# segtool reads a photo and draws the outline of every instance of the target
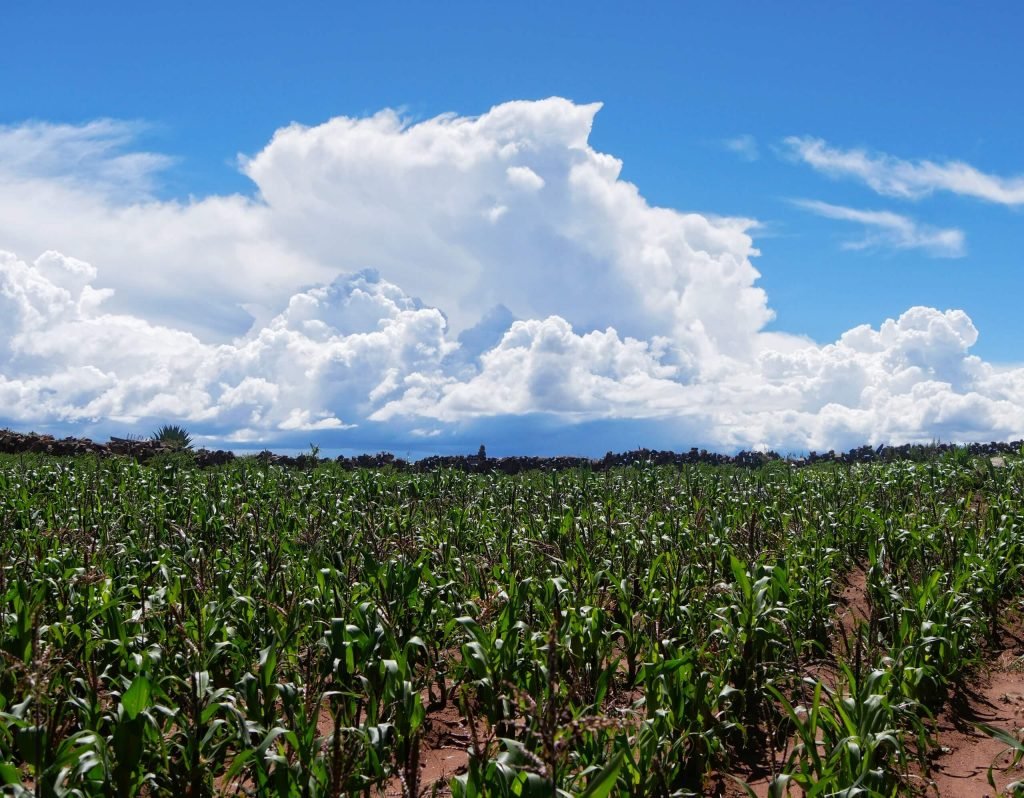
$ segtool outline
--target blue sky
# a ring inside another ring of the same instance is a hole
[[[519,321],[566,318],[577,338],[606,327],[648,343],[667,336],[684,355],[657,354],[645,377],[710,391],[673,401],[721,406],[721,362],[678,332],[680,320],[649,325],[650,310],[612,312],[571,286],[595,280],[607,263],[588,241],[564,247],[564,229],[540,233],[534,223],[493,245],[504,255],[512,245],[553,276],[563,299],[516,306],[501,292],[542,290],[495,277],[471,297],[417,289],[415,263],[398,269],[367,240],[350,253],[337,240],[303,248],[318,233],[274,226],[275,258],[249,268],[157,236],[116,247],[72,230],[80,224],[116,237],[114,220],[238,195],[255,206],[251,216],[282,208],[284,185],[313,185],[287,172],[295,154],[269,147],[275,132],[295,121],[313,131],[336,116],[360,121],[394,108],[406,130],[439,117],[475,118],[506,102],[563,97],[578,107],[600,102],[586,141],[591,151],[621,160],[618,184],[632,183],[647,207],[750,220],[750,248],[728,245],[761,274],[752,283],[774,316],[755,324],[744,356],[762,357],[767,333],[788,337],[772,344],[789,358],[798,338],[827,346],[861,324],[878,331],[915,306],[965,313],[977,335],[955,322],[954,349],[917,363],[920,340],[876,358],[851,388],[820,389],[835,374],[791,377],[792,363],[747,396],[728,391],[734,415],[681,422],[666,397],[673,385],[638,388],[636,374],[618,376],[594,392],[617,397],[613,407],[551,399],[547,384],[524,401],[436,410],[486,368],[467,354],[457,375],[448,363],[434,379],[434,410],[410,396],[411,372],[398,368],[406,391],[382,423],[381,405],[322,386],[306,395],[307,423],[266,422],[240,434],[238,424],[193,398],[126,399],[124,372],[109,364],[59,357],[41,348],[39,328],[10,330],[37,342],[0,356],[0,373],[25,407],[10,417],[11,425],[107,431],[173,414],[216,439],[290,440],[317,431],[340,447],[460,446],[466,436],[514,428],[507,446],[541,450],[555,428],[561,449],[601,450],[605,440],[799,448],[903,437],[1005,437],[1019,431],[1013,399],[1019,350],[1016,306],[1024,288],[1019,261],[1024,106],[1017,101],[1024,62],[1017,38],[1024,14],[1015,3],[987,4],[984,12],[955,4],[704,4],[524,3],[506,7],[478,3],[304,4],[300,12],[276,3],[185,3],[142,9],[128,3],[54,8],[20,5],[3,9],[6,54],[0,70],[0,119],[8,138],[0,157],[40,199],[0,229],[0,247],[29,270],[46,249],[91,264],[90,290],[114,289],[104,314],[175,330],[214,347],[279,312],[296,293],[362,267],[378,269],[380,279],[449,317],[448,343],[477,321],[461,304],[505,304]],[[480,259],[480,232],[448,216],[420,234]],[[87,397],[68,392],[58,374],[89,367],[105,375]],[[203,264],[187,278],[204,299],[191,310],[179,290],[183,262]],[[419,222],[396,216],[396,231],[377,230],[382,251]],[[928,394],[935,410],[905,424],[894,417]],[[328,201],[346,209],[356,189],[342,174]],[[251,265],[267,250],[241,238],[231,246]],[[263,184],[238,164],[264,153]],[[878,400],[879,381],[902,368],[919,369],[885,388]],[[375,193],[388,177],[362,176],[359,191]],[[735,360],[739,344],[715,340],[710,348]],[[408,193],[398,181],[398,195],[376,199],[389,209]],[[47,192],[57,185],[76,196],[56,203]],[[332,413],[339,425],[316,429],[318,414]],[[824,356],[840,364],[857,358],[831,349]],[[235,280],[263,286],[263,292],[233,290]],[[440,266],[421,270],[438,282],[447,278]],[[114,381],[121,395],[98,402]],[[745,300],[724,292],[722,308]],[[273,383],[281,375],[240,375]],[[973,356],[995,375],[979,376]],[[789,397],[787,380],[805,383]],[[299,419],[299,405],[278,411]],[[474,181],[479,197],[495,193]],[[605,365],[591,373],[611,380]]]

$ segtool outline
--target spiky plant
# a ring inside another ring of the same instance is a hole
[[[177,425],[165,424],[158,428],[152,435],[152,440],[156,441],[169,448],[182,451],[191,449],[192,445],[192,440],[190,435],[184,427]]]

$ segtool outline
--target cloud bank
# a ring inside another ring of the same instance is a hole
[[[587,143],[598,106],[553,99],[500,105],[480,117],[445,116],[413,123],[392,112],[282,129],[241,167],[256,185],[253,194],[163,202],[149,194],[162,157],[127,151],[131,142],[114,123],[68,129],[36,125],[0,130],[0,152],[14,153],[0,169],[0,420],[16,426],[146,432],[153,423],[176,420],[214,441],[304,446],[312,439],[360,449],[463,446],[487,442],[489,451],[600,453],[616,446],[817,449],[890,441],[1016,437],[1022,435],[1024,370],[1000,370],[968,353],[979,333],[963,312],[915,308],[876,327],[857,327],[824,347],[797,336],[764,331],[773,314],[758,282],[750,220],[711,217],[651,206],[635,186],[620,179],[621,162]],[[895,235],[910,235],[897,225],[857,218]],[[74,152],[89,152],[86,174],[76,171]]]

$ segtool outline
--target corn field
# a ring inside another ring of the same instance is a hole
[[[753,773],[762,772],[771,795],[891,796],[929,793],[929,767],[936,747],[931,720],[985,657],[1024,597],[1024,460],[1011,456],[999,465],[955,451],[926,462],[795,468],[781,461],[759,469],[699,466],[499,475],[343,470],[328,464],[304,471],[244,460],[204,471],[175,456],[144,465],[125,459],[10,457],[0,460],[0,783],[6,796],[421,796],[630,796],[745,795]],[[427,779],[422,764],[441,739],[441,717],[459,720],[461,761],[441,778]]]

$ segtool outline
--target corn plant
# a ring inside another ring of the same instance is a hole
[[[735,768],[758,763],[777,768],[774,794],[892,795],[929,768],[928,718],[1002,639],[1006,614],[1024,598],[1024,461],[1012,454],[1001,469],[962,450],[936,457],[923,447],[904,462],[861,464],[655,467],[647,463],[596,471],[467,474],[451,470],[347,469],[309,456],[294,470],[258,458],[202,470],[187,455],[141,464],[127,458],[0,457],[0,783],[5,795],[61,796],[258,794],[292,798],[444,790],[421,779],[423,759],[457,717],[470,741],[469,767],[450,785],[454,795],[675,796],[713,792]],[[841,575],[856,566],[867,571],[864,624],[838,623]],[[789,744],[781,763],[773,751]]]
[[[770,688],[784,709],[795,731],[796,743],[784,770],[771,784],[772,796],[788,795],[791,784],[799,787],[804,795],[865,796],[895,796],[905,789],[903,778],[907,771],[907,752],[901,729],[909,728],[917,733],[922,743],[927,743],[927,732],[912,703],[892,701],[891,672],[874,670],[858,679],[845,663],[842,670],[845,682],[841,691],[826,690],[820,682],[813,682],[809,704],[795,706],[778,690]]]

